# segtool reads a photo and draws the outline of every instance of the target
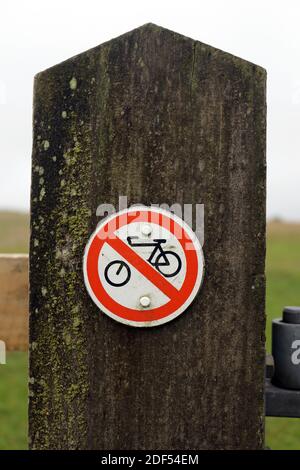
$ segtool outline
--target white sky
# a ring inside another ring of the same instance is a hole
[[[0,209],[29,209],[31,138],[32,88],[34,74],[52,65],[148,22],[152,22],[229,52],[265,67],[268,73],[268,217],[279,216],[291,220],[300,220],[300,26],[300,2],[296,0],[137,0],[87,0],[83,1],[75,0],[1,0],[0,9]]]

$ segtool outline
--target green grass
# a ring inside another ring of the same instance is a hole
[[[270,225],[268,231],[267,252],[266,265],[267,287],[267,296],[266,309],[268,318],[267,325],[267,350],[271,352],[271,320],[281,316],[282,308],[286,305],[300,305],[300,225],[293,226],[286,224],[283,228],[274,223]]]
[[[27,404],[28,400],[27,387],[27,378],[28,374],[27,370],[28,354],[21,352],[9,352],[6,358],[6,365],[0,365],[0,450],[19,449],[27,449]],[[29,218],[28,214],[4,211],[0,213],[0,253],[27,253],[29,242]]]
[[[268,227],[267,256],[266,270],[267,276],[267,351],[271,351],[270,333],[271,329],[271,320],[281,316],[282,308],[286,305],[300,305],[300,225],[273,223]],[[27,353],[8,353],[6,365],[0,365],[0,449],[27,449]],[[22,214],[0,213],[0,252],[26,252],[28,248],[28,217]],[[272,449],[300,449],[300,419],[268,418],[266,422],[266,445]]]
[[[28,361],[27,354],[22,352],[9,352],[6,358],[6,365],[0,365],[0,450],[23,449],[27,449],[27,379],[28,371],[27,373]]]
[[[0,211],[0,253],[28,253],[29,249],[29,215],[25,213],[12,212],[6,211]]]
[[[268,229],[266,270],[267,280],[267,300],[266,304],[267,318],[267,351],[271,352],[271,323],[272,319],[280,317],[282,313],[282,308],[286,305],[300,305],[300,225],[272,223]],[[266,418],[266,443],[272,449],[300,449],[300,419],[276,418]]]

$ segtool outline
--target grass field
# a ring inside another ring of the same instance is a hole
[[[0,365],[0,450],[15,449],[27,449],[27,365],[28,359],[26,353],[18,352],[12,352],[7,354],[6,365]]]
[[[6,212],[2,211],[4,212],[0,212],[0,253],[28,253],[29,249],[29,218],[28,214],[13,212]]]
[[[267,241],[267,261],[266,265],[267,283],[267,351],[271,350],[270,334],[272,318],[280,317],[283,305],[300,305],[300,224],[285,224],[277,222],[268,224]],[[0,449],[27,449],[27,353],[9,353],[7,357],[7,364],[0,366]],[[25,214],[0,213],[0,252],[18,252],[23,253],[28,251],[28,218]],[[300,449],[300,419],[268,418],[266,422],[266,444],[272,449]]]
[[[267,316],[267,350],[271,352],[271,319],[281,316],[282,307],[285,305],[300,305],[300,225],[276,223],[269,224],[267,234],[267,259],[266,265],[267,287],[267,302],[266,306]],[[266,423],[266,437],[267,444],[273,449],[300,449],[300,419],[272,418],[267,418]]]

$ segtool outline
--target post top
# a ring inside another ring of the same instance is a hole
[[[283,313],[283,322],[288,323],[300,324],[300,306],[288,306],[284,308]]]
[[[259,72],[266,76],[266,70],[262,67],[249,61],[215,47],[189,37],[164,27],[149,22],[134,29],[102,43],[86,51],[84,51],[59,63],[54,65],[39,73],[35,76],[37,77],[43,72],[62,66],[69,63],[75,63],[87,55],[95,53],[98,54],[104,48],[110,48],[127,40],[134,38],[136,44],[141,43],[147,38],[149,40],[156,41],[158,36],[161,42],[169,38],[175,41],[182,41],[188,43],[190,42],[193,48],[199,47],[203,47],[207,52],[213,56],[215,53],[219,59],[235,63],[239,66],[250,70],[254,67]]]

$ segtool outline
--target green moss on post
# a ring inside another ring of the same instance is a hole
[[[146,25],[68,60],[37,75],[35,82],[31,212],[30,285],[30,448],[37,449],[211,449],[264,448],[264,332],[265,178],[265,71],[259,67],[226,53],[154,25]],[[82,258],[85,245],[97,223],[96,210],[100,203],[117,204],[119,195],[127,195],[130,204],[201,203],[205,204],[205,237],[206,277],[202,290],[188,312],[169,324],[148,330],[130,328],[115,322],[100,312],[85,291],[82,272]]]

